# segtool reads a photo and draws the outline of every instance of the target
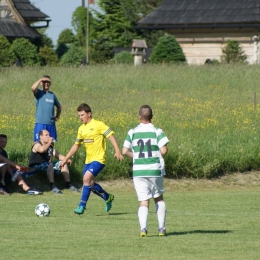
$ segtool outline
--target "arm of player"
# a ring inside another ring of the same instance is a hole
[[[108,138],[114,148],[115,152],[114,157],[118,158],[116,159],[120,161],[123,160],[123,157],[118,146],[118,144],[114,136],[112,135],[111,134]]]
[[[33,146],[32,151],[36,153],[36,152],[41,153],[42,153],[46,152],[52,143],[53,139],[54,138],[49,138],[49,139],[48,143],[44,144],[37,143]]]
[[[41,78],[35,82],[32,86],[31,89],[34,95],[35,94],[36,94],[39,84],[42,82],[43,78]]]
[[[163,145],[160,149],[160,152],[163,157],[168,151],[168,149],[166,145],[164,147]]]
[[[132,151],[131,151],[125,147],[123,147],[122,150],[122,154],[130,158],[133,158],[133,154]]]
[[[68,152],[66,156],[64,156],[60,164],[59,168],[61,168],[69,161],[70,157],[74,155],[78,150],[80,146],[80,144],[74,144],[71,148],[69,152]]]
[[[57,108],[57,112],[56,113],[55,120],[56,122],[59,118],[61,113],[62,107],[60,106],[58,107]]]
[[[1,155],[0,156],[0,162],[6,163],[7,164],[11,166],[16,168],[16,169],[20,171],[21,170],[21,166],[13,162]]]
[[[63,161],[65,158],[65,156],[61,154],[55,149],[53,149],[53,156],[59,160],[59,161]],[[72,165],[72,160],[70,159],[68,159],[67,162],[69,165]]]

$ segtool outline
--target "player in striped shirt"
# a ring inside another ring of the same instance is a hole
[[[166,212],[166,206],[163,198],[163,194],[165,191],[163,187],[163,176],[165,173],[164,161],[163,157],[167,152],[167,145],[169,141],[163,130],[154,126],[151,122],[153,116],[151,107],[147,105],[142,105],[139,111],[139,116],[140,123],[137,127],[130,130],[129,131],[124,142],[122,152],[124,155],[133,159],[133,178],[134,184],[140,205],[138,210],[138,214],[141,232],[139,237],[143,237],[147,236],[147,225],[150,199],[153,198],[156,206],[156,211],[158,220],[159,236],[165,236],[166,234],[165,224]]]

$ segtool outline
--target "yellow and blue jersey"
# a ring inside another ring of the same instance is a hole
[[[78,130],[77,139],[74,144],[84,144],[86,149],[86,159],[85,164],[92,163],[90,162],[96,161],[101,162],[99,163],[105,164],[106,158],[106,142],[105,138],[107,138],[113,134],[114,132],[105,124],[103,122],[92,119],[91,120],[88,124],[84,124],[80,126]]]

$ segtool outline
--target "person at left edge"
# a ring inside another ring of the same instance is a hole
[[[38,80],[32,85],[31,89],[34,95],[36,102],[36,113],[35,117],[34,138],[34,142],[40,142],[39,133],[42,130],[47,130],[52,138],[57,142],[57,132],[55,123],[59,120],[61,112],[61,106],[58,99],[54,93],[50,91],[51,79],[49,75],[45,75]],[[38,88],[39,85],[41,85],[42,89]],[[55,111],[56,106],[56,115],[54,115]]]

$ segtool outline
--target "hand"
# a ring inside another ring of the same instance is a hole
[[[60,120],[58,119],[60,118],[56,116],[54,119],[56,121]]]
[[[51,82],[50,78],[46,77],[42,77],[41,80],[41,82],[49,82],[50,83]]]
[[[62,169],[67,162],[68,161],[64,159],[64,161],[63,159],[59,165],[59,169]],[[70,158],[69,160],[71,161]]]
[[[70,159],[68,159],[67,162],[71,167],[72,164],[72,160]]]
[[[120,153],[116,153],[115,152],[114,157],[116,157],[118,161],[122,161],[124,159],[122,154]]]
[[[23,168],[19,165],[15,164],[15,168],[19,171],[23,170],[21,169]]]

